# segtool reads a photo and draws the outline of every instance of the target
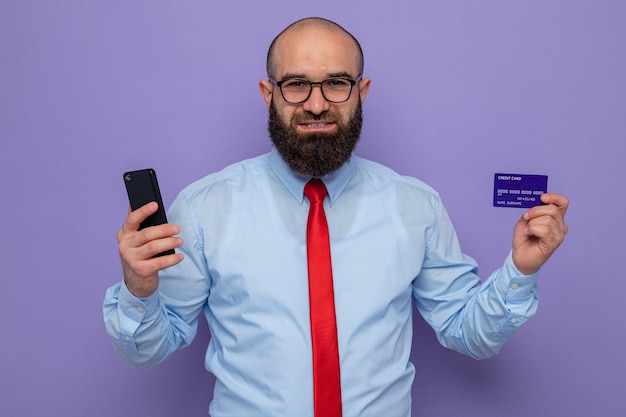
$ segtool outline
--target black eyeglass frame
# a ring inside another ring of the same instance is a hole
[[[324,99],[329,103],[338,104],[346,102],[350,99],[352,91],[357,82],[361,80],[362,76],[360,74],[355,80],[344,77],[331,77],[319,82],[312,82],[304,78],[300,78],[296,77],[292,78],[288,78],[280,81],[277,81],[270,77],[269,80],[271,82],[279,88],[282,97],[287,103],[296,105],[301,104],[307,101],[310,97],[312,93],[314,85],[319,85],[321,93]],[[290,101],[286,99],[282,87],[283,83],[294,80],[299,81],[303,81],[308,83],[310,87],[309,92],[305,99],[296,102]],[[329,81],[336,80],[334,79],[339,79],[350,83],[350,90],[346,99],[339,101],[329,100],[324,93],[323,84]]]

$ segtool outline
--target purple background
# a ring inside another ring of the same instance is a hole
[[[366,76],[372,77],[372,90],[365,103],[365,128],[357,154],[386,164],[401,173],[419,177],[439,190],[455,223],[465,251],[479,261],[483,278],[499,266],[509,251],[512,227],[523,211],[492,207],[493,173],[506,172],[550,175],[549,188],[571,197],[568,240],[542,272],[540,312],[505,347],[498,357],[478,362],[441,348],[422,319],[416,320],[413,358],[417,368],[413,407],[415,416],[622,416],[626,382],[624,293],[626,284],[618,264],[625,253],[623,212],[626,145],[626,2],[619,0],[484,0],[345,2],[153,0],[133,1],[4,1],[0,3],[0,319],[0,416],[205,416],[214,380],[203,368],[203,356],[209,337],[204,321],[194,344],[160,366],[146,371],[131,370],[115,355],[102,323],[101,304],[106,288],[121,279],[115,235],[126,214],[127,202],[121,175],[126,170],[153,167],[158,171],[166,206],[183,186],[232,162],[267,151],[270,147],[266,132],[266,108],[257,90],[268,44],[278,31],[295,19],[316,14],[337,20],[361,40],[366,56]]]

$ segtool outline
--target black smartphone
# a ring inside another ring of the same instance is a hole
[[[158,205],[158,210],[144,221],[140,225],[139,230],[152,226],[168,223],[161,195],[156,173],[153,169],[142,169],[144,170],[131,171],[124,173],[123,176],[131,208],[133,211],[154,200]],[[156,256],[161,256],[170,254],[174,254],[174,250],[169,250]]]

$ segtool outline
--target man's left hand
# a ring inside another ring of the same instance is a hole
[[[513,260],[518,270],[524,274],[536,273],[563,241],[568,229],[564,219],[569,202],[566,196],[554,193],[544,193],[541,197],[542,205],[533,207],[525,212],[514,228],[513,241]]]

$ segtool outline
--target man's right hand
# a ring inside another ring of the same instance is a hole
[[[134,211],[129,210],[129,214],[117,235],[119,252],[126,286],[133,295],[139,298],[147,297],[157,290],[159,283],[158,271],[182,262],[184,256],[179,253],[164,256],[154,257],[159,253],[183,246],[183,238],[175,237],[180,231],[180,227],[173,224],[164,224],[139,230],[140,223],[157,210],[158,206],[156,202],[151,202]]]

